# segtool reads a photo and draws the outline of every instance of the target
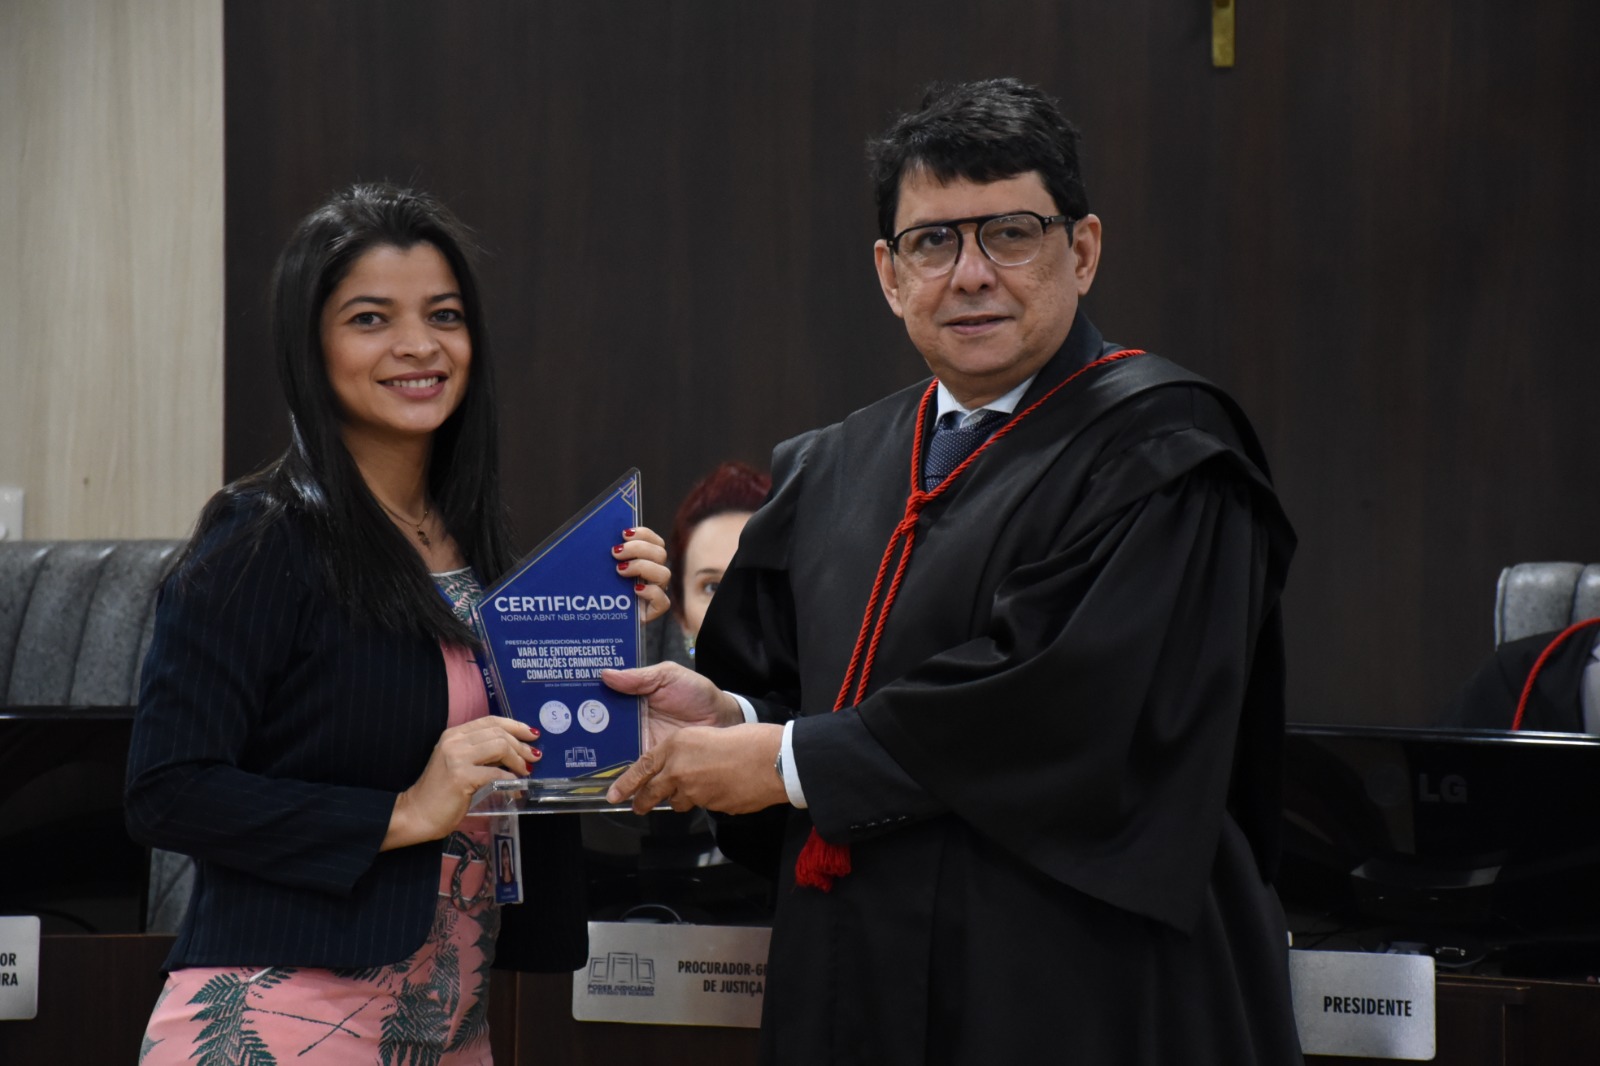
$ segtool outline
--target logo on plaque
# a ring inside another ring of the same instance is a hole
[[[636,952],[612,951],[603,956],[591,958],[588,970],[588,993],[594,995],[653,996],[655,992],[655,959],[640,957]]]

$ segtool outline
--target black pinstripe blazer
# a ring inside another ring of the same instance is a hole
[[[361,967],[399,961],[423,943],[434,913],[441,858],[440,841],[380,853],[396,795],[418,778],[447,719],[447,682],[442,656],[436,642],[355,623],[326,594],[303,521],[286,517],[247,541],[239,536],[251,513],[238,507],[207,533],[185,583],[169,577],[159,596],[154,636],[143,667],[128,773],[127,808],[130,833],[142,842],[195,856],[198,872],[190,906],[166,965],[287,965]],[[571,970],[585,964],[587,949],[577,820],[558,816],[522,820],[529,902],[509,909],[496,964],[522,969]]]

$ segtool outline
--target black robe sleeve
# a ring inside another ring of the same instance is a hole
[[[1128,439],[1112,439],[1071,507],[1024,507],[1008,520],[1060,522],[1049,550],[1027,558],[994,585],[989,613],[967,641],[929,655],[896,677],[884,677],[858,707],[796,720],[794,753],[814,824],[826,838],[845,842],[947,811],[1044,874],[1113,905],[1186,929],[1202,903],[1230,796],[1264,871],[1270,865],[1282,724],[1282,669],[1276,598],[1293,540],[1264,476],[1230,432],[1231,418],[1199,393],[1162,390],[1168,395],[1127,415]],[[778,494],[752,521],[711,613],[739,624],[720,627],[716,678],[724,687],[765,698],[764,717],[780,721],[799,705],[787,534],[807,455],[801,446],[774,468]],[[1060,493],[1048,477],[1039,494]]]
[[[1108,902],[1185,928],[1203,896],[1228,798],[1236,744],[1272,751],[1281,729],[1281,698],[1249,698],[1257,644],[1277,603],[1268,556],[1276,504],[1257,515],[1257,486],[1225,444],[1197,446],[1193,437],[1150,440],[1119,454],[1097,473],[1084,512],[1106,517],[1067,524],[1050,556],[1016,569],[997,588],[987,630],[978,638],[940,653],[870,694],[859,707],[797,720],[794,753],[814,824],[825,838],[845,842],[948,810],[1043,873]],[[1261,685],[1281,691],[1281,668],[1272,639]],[[782,582],[750,593],[770,622]],[[1241,709],[1248,705],[1266,718],[1241,739]],[[976,714],[982,715],[982,745],[974,744]],[[1160,485],[1141,496],[1135,486]],[[779,569],[783,559],[760,560]]]
[[[1253,519],[1247,491],[1210,471],[1198,471],[1089,528],[1069,532],[1055,555],[1017,570],[999,589],[988,634],[945,652],[871,695],[854,711],[802,720],[795,731],[851,730],[856,715],[905,771],[958,817],[1044,873],[1104,901],[1185,928],[1199,906],[1215,855],[1256,632],[1266,552]],[[854,818],[830,808],[841,796],[807,793],[819,828]],[[982,747],[972,745],[975,712],[982,715]]]

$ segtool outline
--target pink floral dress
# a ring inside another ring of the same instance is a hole
[[[485,818],[465,818],[446,843],[441,872],[441,890],[429,936],[415,953],[398,963],[361,969],[328,969],[304,967],[192,967],[171,972],[147,1027],[139,1061],[144,1066],[278,1066],[293,1063],[305,1066],[491,1066],[487,1013],[488,987],[500,920],[487,860],[490,831]],[[442,644],[449,691],[449,726],[461,724],[489,713],[482,678],[471,651]],[[483,591],[469,569],[434,576],[459,615],[466,619]]]

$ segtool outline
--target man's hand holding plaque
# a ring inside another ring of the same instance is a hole
[[[724,813],[749,813],[788,800],[782,776],[773,769],[782,740],[783,726],[746,722],[737,701],[704,677],[671,662],[640,669],[603,672],[602,679],[614,689],[649,699],[650,748],[611,784],[607,799],[616,805],[629,802],[638,814],[664,804],[682,812],[697,806]]]
[[[718,689],[702,676],[676,663],[664,662],[636,669],[602,671],[601,680],[616,691],[646,699],[649,705],[649,746],[656,747],[684,728],[698,726],[718,727],[738,724],[744,720],[741,708],[732,696]]]

